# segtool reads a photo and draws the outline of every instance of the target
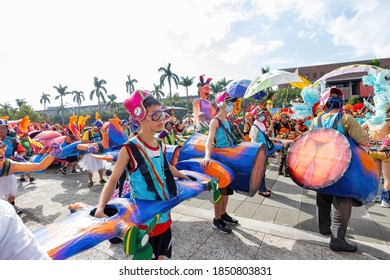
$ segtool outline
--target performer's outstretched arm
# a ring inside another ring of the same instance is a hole
[[[55,155],[61,151],[57,150],[60,149],[59,146],[51,146],[43,156],[40,162],[15,162],[13,161],[10,167],[10,171],[9,174],[21,173],[38,172],[47,169],[54,160],[55,159]]]

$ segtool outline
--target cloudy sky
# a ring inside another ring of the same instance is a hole
[[[390,57],[390,16],[390,0],[356,0],[352,1],[328,0],[169,0],[161,1],[117,0],[113,1],[91,0],[69,0],[65,1],[43,0],[3,1],[0,11],[0,66],[1,104],[7,102],[16,107],[15,98],[25,98],[34,108],[43,109],[39,101],[42,93],[51,94],[51,106],[59,106],[59,101],[53,99],[57,94],[53,86],[67,85],[69,90],[83,91],[86,98],[85,104],[90,104],[89,94],[93,88],[93,78],[106,79],[108,93],[117,95],[120,102],[126,97],[125,84],[128,75],[137,80],[136,88],[153,89],[153,84],[157,84],[161,75],[157,70],[171,62],[173,72],[180,76],[196,77],[190,93],[195,94],[199,75],[204,74],[216,81],[224,77],[228,80],[253,79],[261,73],[261,68],[267,66],[272,69],[379,58]],[[180,87],[177,91],[184,95],[185,89]],[[65,101],[73,104],[70,95]],[[168,92],[167,86],[163,91]]]

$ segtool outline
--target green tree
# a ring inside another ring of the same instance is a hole
[[[94,77],[94,83],[95,89],[91,91],[90,96],[90,100],[93,100],[93,97],[96,96],[98,100],[98,107],[99,115],[101,115],[100,100],[101,99],[103,100],[103,104],[105,104],[106,103],[104,94],[107,94],[107,90],[106,89],[103,85],[107,84],[106,83],[106,81],[104,79],[100,80],[96,77]]]
[[[349,104],[353,105],[357,104],[361,102],[356,96],[355,96],[351,97],[351,98],[347,100],[347,104]]]
[[[195,77],[190,78],[187,76],[185,77],[180,77],[181,79],[179,83],[179,85],[185,87],[186,91],[186,99],[187,103],[186,106],[189,110],[191,106],[191,104],[189,102],[189,93],[188,95],[189,88],[194,82]]]
[[[73,97],[73,102],[76,102],[78,105],[78,115],[80,116],[81,114],[80,109],[80,105],[81,105],[84,100],[85,102],[84,92],[82,91],[72,91]]]
[[[107,95],[107,96],[109,100],[109,102],[108,102],[106,107],[110,106],[110,111],[114,110],[119,107],[120,107],[120,105],[117,101],[116,103],[117,96],[114,94],[110,94],[112,95]]]
[[[232,80],[226,81],[225,76],[224,78],[219,81],[218,81],[221,86],[223,89],[222,91],[226,91],[227,89],[228,84],[234,80]]]
[[[380,60],[378,59],[374,59],[370,61],[369,65],[371,65],[375,66],[380,67]]]
[[[301,90],[297,88],[293,88],[289,86],[289,87],[275,91],[274,96],[275,96],[273,102],[275,107],[282,107],[284,102],[285,103],[289,104],[291,103],[289,102],[301,96],[300,95]]]
[[[225,91],[224,88],[223,84],[220,83],[220,81],[217,81],[215,84],[213,83],[210,84],[210,90],[213,95],[216,95],[217,93]]]
[[[263,67],[261,69],[261,73],[264,74],[269,72],[270,71],[270,67],[268,66]]]
[[[170,98],[170,105],[173,106],[172,94],[172,90],[171,88],[172,84],[172,80],[176,86],[176,88],[178,88],[179,78],[176,74],[172,72],[171,67],[171,63],[168,63],[167,68],[161,67],[158,69],[158,72],[163,72],[162,76],[160,78],[160,85],[164,87],[164,83],[167,79],[168,82]]]
[[[60,103],[61,103],[60,107],[61,113],[61,124],[64,125],[64,104],[63,99],[67,94],[71,94],[72,93],[67,91],[68,87],[69,86],[64,86],[64,87],[60,84],[59,83],[59,87],[53,86],[57,91],[59,95],[56,96],[55,99],[59,99],[60,97]]]
[[[5,114],[5,115],[9,116],[12,111],[13,108],[9,102],[5,102],[4,104],[0,104],[0,106],[3,112],[2,115]]]
[[[20,108],[11,114],[10,118],[13,119],[21,119],[25,116],[28,115],[32,123],[33,122],[42,122],[43,120],[42,116],[34,110],[31,106],[27,104],[24,104],[20,106]]]
[[[161,86],[159,85],[153,84],[154,88],[154,90],[150,92],[157,98],[155,99],[161,100],[163,96],[164,98],[165,94],[161,89]]]
[[[46,103],[50,103],[50,94],[48,94],[42,93],[40,101],[41,102],[39,103],[44,105],[44,109],[46,112]]]
[[[25,98],[21,98],[23,99],[17,99],[15,100],[17,105],[18,108],[19,106],[19,109],[22,105],[26,105],[27,104],[27,100],[26,102]]]
[[[139,82],[135,79],[131,79],[131,75],[127,75],[127,79],[128,79],[126,82],[126,93],[127,91],[130,95],[135,89],[134,84]]]
[[[269,88],[265,89],[266,94],[264,98],[263,97],[263,101],[265,101],[271,99],[272,97],[275,93],[275,92],[272,88]],[[264,66],[266,67],[262,67],[261,70],[262,75],[267,73],[270,72],[270,67],[268,66]]]

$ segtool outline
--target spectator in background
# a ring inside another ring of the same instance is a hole
[[[121,126],[123,132],[128,139],[131,134],[131,129],[129,127],[129,122],[125,119],[124,118],[121,122],[120,126]]]
[[[196,133],[207,134],[209,130],[209,125],[206,121],[205,114],[204,112],[200,112],[198,116],[199,122],[195,129],[195,131]]]

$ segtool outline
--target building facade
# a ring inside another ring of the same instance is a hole
[[[327,79],[327,83],[328,87],[335,86],[342,90],[344,95],[344,99],[348,99],[352,97],[361,98],[367,98],[372,92],[372,87],[364,87],[361,80],[363,76],[367,74],[366,72],[359,72],[361,73],[343,74],[345,75],[335,76]],[[364,60],[360,61],[356,61],[328,64],[299,67],[280,69],[291,72],[294,72],[307,79],[312,83],[316,81],[326,74],[338,68],[350,65],[359,64],[364,64],[368,65],[372,64],[372,60]],[[377,59],[380,63],[379,67],[385,69],[389,69],[390,65],[390,58]]]

